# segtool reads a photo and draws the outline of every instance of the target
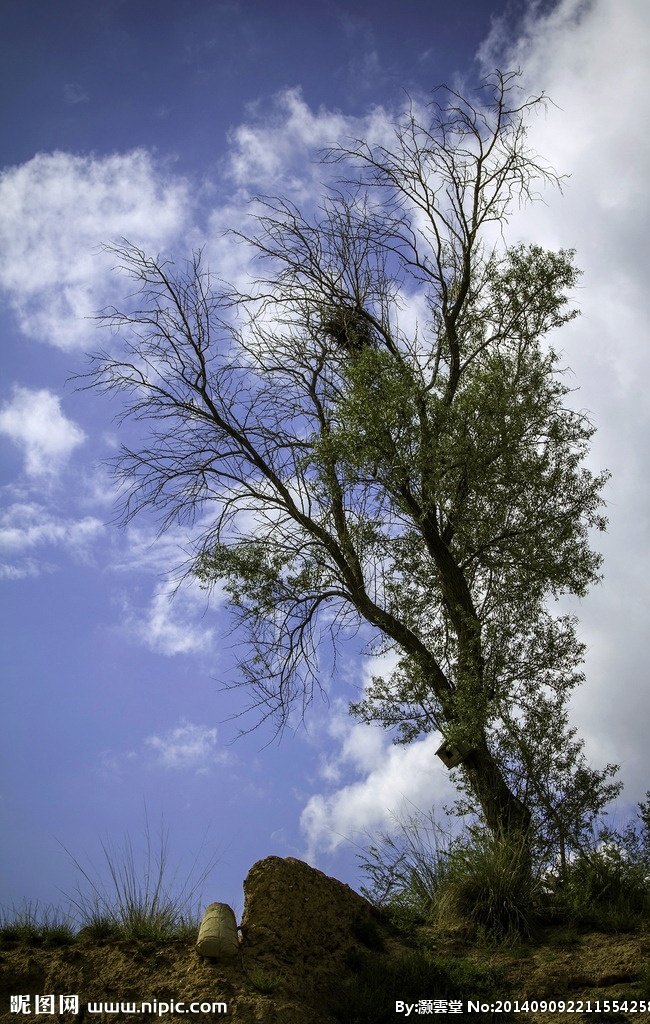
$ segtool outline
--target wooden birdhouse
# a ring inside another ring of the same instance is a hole
[[[472,747],[469,745],[461,742],[455,743],[445,740],[437,750],[436,753],[440,758],[448,769],[452,769],[462,762],[471,753]]]

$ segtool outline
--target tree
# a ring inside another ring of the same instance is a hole
[[[260,712],[285,720],[297,703],[303,711],[319,688],[319,651],[362,625],[372,631],[371,653],[395,652],[398,666],[388,678],[378,677],[352,710],[363,719],[396,729],[403,742],[434,729],[467,752],[459,776],[492,833],[524,835],[555,789],[533,784],[543,759],[564,778],[555,788],[565,794],[583,763],[580,744],[561,769],[556,747],[573,739],[566,729],[565,701],[579,681],[583,652],[572,617],[552,614],[550,600],[562,594],[584,595],[597,580],[600,558],[589,546],[589,530],[605,528],[600,493],[606,474],[594,475],[583,464],[594,429],[585,416],[569,409],[560,357],[544,338],[577,316],[566,295],[579,279],[572,252],[505,244],[502,237],[513,203],[532,200],[536,183],[559,185],[559,179],[526,146],[526,124],[545,97],[518,101],[517,75],[496,72],[473,102],[446,88],[422,111],[414,105],[394,126],[390,144],[355,138],[332,148],[323,159],[341,166],[341,176],[312,217],[283,197],[259,197],[255,234],[239,236],[259,258],[256,286],[247,294],[215,284],[198,253],[183,267],[124,244],[112,250],[140,288],[139,309],[105,309],[100,319],[121,336],[124,352],[95,356],[90,386],[127,396],[124,415],[153,424],[147,442],[122,452],[116,467],[127,485],[123,521],[150,507],[160,514],[162,530],[179,520],[201,525],[190,571],[208,587],[220,581],[248,644],[240,670]],[[588,776],[602,806],[608,770]],[[525,738],[533,729],[539,750]]]

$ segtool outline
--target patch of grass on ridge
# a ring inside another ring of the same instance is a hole
[[[75,931],[73,920],[57,908],[49,907],[39,908],[38,903],[25,902],[21,908],[13,908],[9,911],[3,911],[0,917],[0,939],[7,943],[37,945],[50,947],[64,945],[74,941]]]

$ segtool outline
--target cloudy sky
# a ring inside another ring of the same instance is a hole
[[[183,256],[204,243],[220,276],[231,279],[241,272],[241,251],[222,241],[222,228],[242,225],[248,197],[256,191],[286,191],[316,199],[322,174],[314,160],[317,149],[403,110],[406,90],[417,97],[443,81],[469,89],[493,67],[522,67],[528,92],[546,91],[556,104],[530,126],[532,143],[568,179],[563,194],[545,193],[544,203],[514,213],[507,238],[576,249],[584,275],[576,297],[583,315],[554,340],[575,374],[576,400],[598,426],[590,463],[611,469],[603,584],[576,606],[588,650],[587,682],[574,701],[574,716],[594,763],[621,762],[626,791],[613,815],[619,825],[648,788],[647,614],[650,603],[649,328],[647,274],[650,65],[650,11],[644,0],[468,1],[456,7],[440,0],[354,0],[313,5],[290,0],[104,0],[100,5],[78,0],[7,0],[0,15],[2,173],[0,179],[0,498],[2,737],[0,905],[61,902],[60,890],[73,891],[76,875],[60,844],[84,862],[99,860],[100,840],[140,839],[146,810],[154,832],[162,815],[169,830],[172,861],[188,868],[195,854],[220,858],[206,897],[241,904],[241,882],[255,859],[271,854],[300,856],[353,884],[358,884],[354,842],[404,807],[439,808],[452,796],[434,736],[399,749],[381,731],[351,722],[345,706],[368,670],[351,653],[340,661],[327,706],[315,706],[304,730],[286,734],[279,746],[268,728],[238,738],[243,695],[221,689],[234,680],[234,658],[225,609],[190,587],[174,591],[168,572],[181,561],[187,540],[179,529],[157,540],[154,521],[141,519],[122,532],[113,525],[115,486],[104,464],[119,446],[118,407],[67,382],[85,367],[84,354],[103,343],[89,316],[125,293],[100,245],[126,237],[150,252]]]

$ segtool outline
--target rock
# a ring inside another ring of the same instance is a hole
[[[241,926],[244,967],[252,964],[277,973],[300,977],[303,989],[307,986],[312,992],[327,990],[341,978],[352,956],[362,950],[382,948],[383,939],[377,913],[369,903],[345,884],[294,858],[269,857],[253,865],[244,883],[245,907]]]

